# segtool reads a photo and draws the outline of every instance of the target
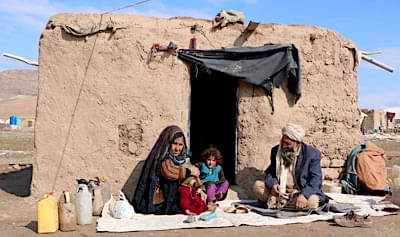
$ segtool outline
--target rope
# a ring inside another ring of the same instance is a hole
[[[87,78],[88,71],[93,55],[94,51],[97,41],[99,33],[97,31],[96,35],[90,54],[90,55],[85,68],[83,79],[80,85],[78,94],[73,110],[67,132],[66,137],[66,139],[62,150],[61,157],[58,163],[57,168],[56,174],[52,185],[51,191],[54,192],[55,187],[62,165],[63,160],[65,156],[65,152],[68,144],[69,142],[72,126],[74,122],[77,109],[82,93],[83,89],[83,87]],[[122,7],[100,14],[99,28],[100,28],[103,20],[103,15],[113,12],[133,7],[152,1],[153,0],[143,0],[145,1],[141,1],[134,3],[130,4],[126,6]]]
[[[151,0],[144,0],[142,1],[141,1],[127,5],[123,7],[118,8],[113,10],[107,11],[109,12],[105,12],[102,14],[107,14],[113,12],[122,10],[128,8],[134,7],[145,3],[148,2],[153,1]]]

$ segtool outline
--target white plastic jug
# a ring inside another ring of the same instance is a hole
[[[80,225],[92,224],[92,211],[93,210],[92,203],[92,194],[89,192],[88,187],[86,184],[78,184],[77,190],[76,193],[76,197],[75,201],[77,222]]]

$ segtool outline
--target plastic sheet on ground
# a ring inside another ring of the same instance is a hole
[[[208,221],[196,221],[192,223],[186,223],[187,216],[183,215],[151,215],[135,214],[131,219],[116,219],[111,217],[109,210],[110,202],[107,202],[103,210],[102,217],[97,220],[97,231],[112,232],[145,231],[168,230],[174,229],[195,228],[230,227],[244,225],[256,226],[281,225],[299,223],[308,223],[316,221],[327,220],[333,219],[336,214],[330,212],[323,215],[311,214],[313,215],[289,218],[285,219],[263,216],[253,212],[241,214],[224,213],[223,209],[230,206],[233,202],[238,202],[238,200],[227,200],[219,203],[219,207],[217,210],[218,218]],[[349,195],[345,194],[329,193],[327,194],[333,201],[351,203],[361,209],[356,213],[361,214],[368,214],[372,216],[380,216],[389,215],[393,213],[381,211],[376,211],[371,207],[383,199],[382,197]]]

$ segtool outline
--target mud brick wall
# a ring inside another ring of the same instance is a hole
[[[34,192],[39,193],[50,191],[66,140],[69,126],[73,117],[70,133],[56,187],[57,192],[68,189],[73,191],[75,178],[101,176],[107,176],[114,191],[128,185],[134,187],[142,164],[162,129],[168,125],[175,124],[183,128],[188,135],[190,96],[190,78],[187,65],[170,54],[157,54],[149,60],[152,43],[168,44],[171,40],[182,48],[186,48],[191,37],[190,26],[194,24],[202,25],[208,40],[198,34],[197,43],[199,49],[230,47],[245,27],[234,25],[215,32],[211,31],[211,21],[188,18],[159,19],[161,18],[121,15],[103,15],[103,24],[111,23],[119,29],[115,31],[106,31],[85,37],[76,37],[63,31],[60,25],[68,25],[76,28],[87,29],[99,23],[100,16],[96,14],[60,14],[52,17],[40,40],[39,94],[37,108],[35,143],[36,148],[33,184]],[[321,150],[325,178],[336,179],[347,153],[354,145],[361,141],[359,126],[359,111],[357,105],[357,75],[354,57],[355,44],[333,31],[313,26],[297,25],[261,24],[244,46],[259,46],[269,43],[294,43],[299,50],[300,55],[303,97],[295,104],[284,88],[274,90],[275,113],[271,115],[271,107],[263,92],[241,82],[239,89],[237,132],[238,136],[236,182],[247,189],[255,179],[262,178],[263,172],[269,163],[270,149],[279,142],[281,127],[288,122],[300,123],[308,131],[304,140]],[[75,104],[83,81],[83,88],[79,101]]]

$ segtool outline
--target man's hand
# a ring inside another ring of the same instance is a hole
[[[276,185],[273,185],[271,192],[272,196],[279,197],[281,193],[279,189],[279,184],[274,184]]]
[[[305,198],[303,194],[300,194],[296,199],[296,208],[299,209],[303,209],[307,207],[308,200]]]

